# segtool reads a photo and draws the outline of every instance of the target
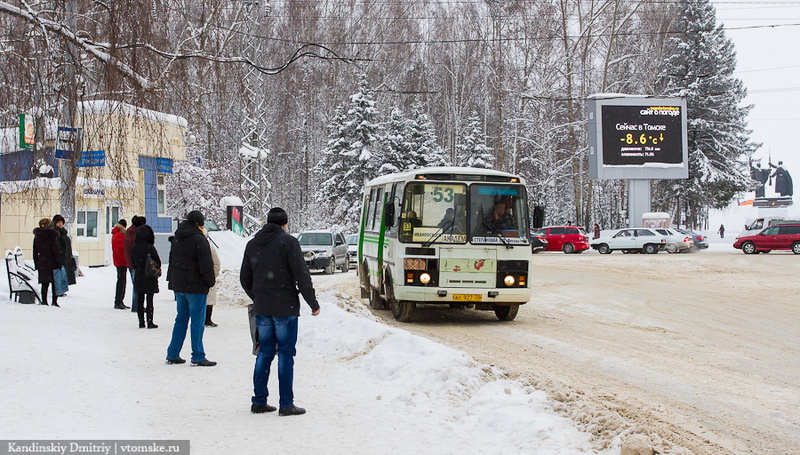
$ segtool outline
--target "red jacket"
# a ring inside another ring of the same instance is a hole
[[[126,228],[118,223],[112,230],[112,238],[111,245],[112,243],[113,263],[115,267],[127,267],[124,244]]]

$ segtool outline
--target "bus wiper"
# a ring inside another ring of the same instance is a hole
[[[451,229],[451,233],[454,226],[455,220],[451,220],[445,222],[434,234],[429,241],[423,243],[422,247],[427,248],[437,240],[444,234],[444,230],[449,224]]]

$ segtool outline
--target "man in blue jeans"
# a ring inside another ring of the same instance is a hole
[[[294,405],[293,386],[293,371],[297,337],[300,304],[298,290],[312,310],[312,315],[317,316],[320,310],[307,266],[297,239],[285,232],[288,222],[288,216],[282,208],[273,208],[268,212],[267,223],[246,246],[240,274],[241,285],[253,302],[253,311],[257,325],[259,351],[256,359],[253,377],[254,393],[251,402],[251,413],[261,413],[275,411],[275,407],[267,404],[268,392],[267,385],[272,361],[277,353],[278,359],[279,403],[279,415],[284,416],[305,414],[305,409]]]
[[[171,244],[167,276],[171,289],[175,292],[177,304],[177,314],[173,328],[171,341],[167,351],[166,364],[183,364],[187,361],[179,356],[184,342],[188,326],[191,320],[190,334],[192,351],[191,358],[191,366],[215,366],[217,362],[209,361],[206,357],[202,341],[204,329],[207,296],[209,289],[215,285],[215,277],[212,258],[209,244],[201,229],[204,225],[204,215],[198,211],[192,211],[187,215],[186,220],[180,223]]]

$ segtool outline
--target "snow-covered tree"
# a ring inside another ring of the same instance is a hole
[[[674,52],[667,58],[661,74],[663,95],[682,97],[687,101],[689,164],[689,178],[685,180],[665,180],[657,182],[654,193],[654,205],[662,211],[677,205],[676,213],[685,212],[688,224],[696,226],[703,221],[707,208],[720,208],[726,206],[737,193],[751,189],[754,183],[749,176],[748,158],[758,148],[750,140],[745,118],[751,107],[739,105],[747,94],[742,82],[733,76],[736,65],[736,57],[732,42],[725,34],[722,27],[716,25],[715,10],[709,0],[689,0],[676,3],[677,16],[671,37]]]
[[[323,160],[315,168],[315,172],[321,182],[315,194],[315,199],[325,212],[327,225],[335,224],[349,231],[356,231],[360,220],[364,183],[378,175],[378,154],[380,126],[377,120],[379,114],[366,80],[366,76],[362,74],[358,92],[351,96],[348,110],[345,114],[342,108],[338,109],[329,127],[329,141],[323,153]]]
[[[411,154],[411,144],[409,138],[409,129],[410,121],[405,115],[401,108],[393,109],[383,127],[384,133],[382,140],[382,162],[378,173],[382,175],[405,171],[419,166],[413,160]]]
[[[486,144],[486,139],[481,127],[481,119],[477,112],[473,111],[463,132],[460,142],[456,147],[459,167],[460,166],[488,169],[493,169],[493,163],[495,159],[490,148]]]
[[[411,115],[412,119],[410,135],[412,160],[419,165],[415,167],[434,166],[445,166],[449,164],[441,147],[438,143],[435,126],[425,111],[422,103],[418,101],[411,105]]]

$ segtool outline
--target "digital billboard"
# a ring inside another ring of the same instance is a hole
[[[590,178],[597,179],[677,179],[688,178],[688,158],[686,128],[686,101],[679,98],[660,98],[626,95],[593,95],[588,101],[588,134]]]

